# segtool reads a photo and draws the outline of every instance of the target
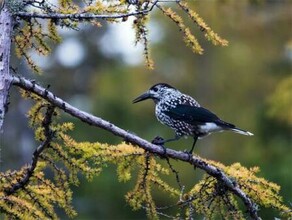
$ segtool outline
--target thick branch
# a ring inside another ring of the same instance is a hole
[[[236,183],[232,180],[222,171],[216,167],[205,162],[201,159],[195,156],[191,156],[188,154],[183,152],[170,149],[165,149],[160,146],[152,144],[149,142],[141,138],[118,127],[113,124],[98,117],[92,115],[86,112],[80,110],[74,107],[68,103],[57,97],[51,92],[44,88],[22,77],[12,77],[12,84],[18,86],[27,91],[29,91],[43,98],[49,102],[53,105],[61,109],[69,114],[74,117],[79,119],[88,124],[101,128],[108,131],[117,136],[121,137],[125,139],[129,142],[133,144],[137,145],[147,151],[154,153],[163,157],[167,157],[187,162],[203,170],[223,184],[232,192],[240,198],[244,203],[251,218],[254,219],[259,219],[257,212],[256,204],[242,191]]]
[[[9,73],[10,54],[11,40],[12,22],[12,18],[10,13],[5,5],[4,6],[1,11],[1,8],[0,11],[0,133],[4,130],[2,130],[5,114],[7,110],[7,103],[9,95],[9,89],[11,81],[10,72]]]
[[[53,111],[54,113],[54,108],[53,106],[49,106],[46,113],[45,117],[42,123],[42,124],[44,128],[44,133],[46,138],[42,144],[37,147],[33,154],[31,163],[27,169],[27,170],[23,178],[21,179],[10,188],[6,190],[5,191],[6,195],[10,195],[14,193],[18,190],[25,187],[29,182],[29,181],[33,174],[36,168],[38,160],[39,160],[41,154],[46,147],[48,147],[53,137],[53,133],[50,129],[50,125],[52,121]]]

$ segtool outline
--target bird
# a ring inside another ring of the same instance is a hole
[[[193,142],[192,147],[189,152],[191,155],[198,139],[200,139],[214,132],[231,131],[242,135],[253,136],[253,133],[239,128],[233,124],[223,121],[219,117],[209,110],[201,106],[195,99],[188,95],[181,92],[172,86],[166,83],[157,83],[148,90],[133,100],[133,104],[149,99],[153,99],[155,106],[155,114],[158,121],[174,130],[175,132],[175,137],[165,140],[160,138],[155,144],[163,145],[167,142],[179,140],[183,136],[193,136]]]

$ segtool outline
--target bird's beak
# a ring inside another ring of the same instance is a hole
[[[151,96],[149,92],[150,91],[148,91],[144,93],[138,97],[133,100],[133,103],[136,103],[147,99],[151,98]]]

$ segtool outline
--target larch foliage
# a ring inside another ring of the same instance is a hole
[[[237,198],[220,182],[215,178],[206,174],[199,182],[193,184],[187,193],[181,184],[178,174],[168,159],[166,165],[163,159],[138,147],[125,142],[115,145],[110,145],[97,142],[77,142],[69,134],[74,128],[73,123],[59,122],[60,113],[46,101],[25,91],[21,91],[24,97],[34,100],[35,104],[28,112],[29,124],[35,132],[35,138],[43,148],[38,147],[33,155],[32,163],[24,166],[19,170],[10,170],[0,173],[0,210],[8,219],[58,219],[56,212],[57,207],[64,209],[68,216],[74,218],[77,214],[72,205],[72,192],[70,185],[79,186],[79,174],[83,175],[90,181],[101,173],[108,165],[112,164],[116,166],[118,182],[135,181],[134,187],[125,196],[126,202],[135,210],[144,209],[150,219],[157,219],[161,216],[169,216],[166,211],[177,212],[172,218],[191,218],[195,213],[200,214],[209,219],[217,219],[221,217],[225,219],[246,219],[246,215],[241,209]],[[255,176],[259,171],[258,166],[248,169],[237,163],[227,166],[211,160],[202,159],[207,163],[215,166],[226,173],[242,190],[260,206],[276,209],[282,216],[291,217],[291,210],[283,204],[282,198],[279,194],[280,188],[277,184],[269,182],[263,178]],[[157,191],[166,194],[173,203],[162,208],[157,204]],[[176,175],[176,186],[169,184],[165,177],[172,174]],[[32,170],[33,161],[37,162]],[[46,145],[42,145],[50,136]],[[49,173],[53,173],[53,178],[49,177]]]
[[[25,1],[21,4],[15,0],[8,3],[13,14],[17,15],[18,12],[33,12],[46,15],[56,14],[65,15],[73,15],[64,19],[56,17],[48,18],[46,23],[37,18],[26,18],[15,27],[15,33],[13,39],[15,46],[15,51],[17,56],[24,59],[34,72],[41,73],[41,69],[37,65],[31,57],[30,53],[34,51],[41,55],[47,56],[51,51],[50,42],[58,43],[62,40],[57,31],[57,27],[79,30],[79,24],[84,23],[90,24],[99,28],[103,25],[93,15],[123,15],[134,12],[142,12],[135,16],[133,23],[136,38],[135,42],[143,44],[146,66],[150,69],[154,69],[154,62],[151,56],[148,24],[151,19],[151,10],[156,7],[160,9],[164,15],[177,25],[183,36],[184,41],[189,48],[195,53],[199,54],[203,54],[203,49],[195,36],[192,32],[190,27],[185,24],[186,22],[181,15],[185,14],[189,17],[191,21],[195,23],[208,41],[210,41],[215,45],[228,46],[228,41],[222,38],[207,25],[197,12],[193,10],[187,5],[187,1],[172,1],[173,5],[178,5],[178,12],[175,11],[174,7],[165,8],[160,1],[152,0],[138,0],[136,5],[129,5],[128,1],[124,0],[116,1],[103,1],[105,0],[87,1],[59,0],[57,5],[45,1],[41,2],[33,1]],[[115,23],[126,22],[129,16],[123,16],[118,18],[111,17],[103,18],[109,23]],[[82,17],[82,14],[89,15],[86,17]],[[39,11],[33,11],[35,7]]]

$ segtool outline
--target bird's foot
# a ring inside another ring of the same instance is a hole
[[[193,156],[192,151],[184,150],[183,152],[188,155],[188,161],[190,161],[191,160]]]
[[[156,136],[151,142],[152,144],[159,145],[163,145],[165,142],[163,138],[159,136]]]
[[[162,156],[165,156],[166,154],[166,149],[164,145],[165,142],[163,138],[159,136],[157,136],[150,142],[153,144],[161,146],[163,150],[163,152]]]

